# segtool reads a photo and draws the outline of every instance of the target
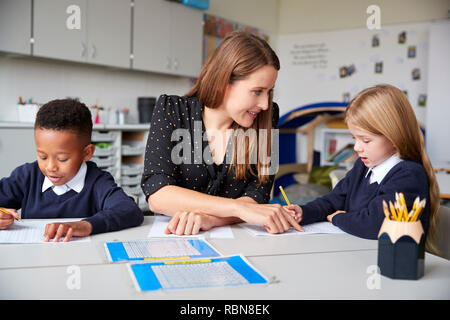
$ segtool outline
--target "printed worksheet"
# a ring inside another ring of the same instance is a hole
[[[305,232],[300,232],[296,230],[292,227],[287,231],[283,233],[277,234],[272,234],[266,231],[266,230],[263,226],[254,224],[244,223],[238,225],[242,227],[248,231],[251,235],[256,236],[282,236],[299,235],[318,234],[322,233],[323,234],[333,234],[346,233],[340,229],[329,222],[318,222],[302,226]]]
[[[172,261],[156,262],[136,264],[129,264],[128,267],[137,291],[160,290],[187,289],[197,288],[220,287],[256,284],[264,284],[268,283],[268,279],[258,271],[240,254],[235,256],[208,258],[194,260]]]
[[[0,230],[0,243],[54,243],[53,240],[47,242],[41,241],[45,231],[45,226],[50,223],[59,222],[80,221],[71,219],[69,220],[64,219],[52,220],[28,220],[24,219],[23,222],[19,222],[15,221],[14,224],[7,229],[3,230]],[[90,237],[72,237],[69,242],[86,242],[90,241]],[[61,243],[64,239],[64,236],[60,240]]]
[[[175,234],[166,234],[165,230],[171,218],[167,216],[155,216],[152,224],[149,231],[148,237],[151,238],[181,237],[185,238],[186,237],[195,237],[202,236],[210,238],[234,238],[234,236],[230,226],[215,227],[210,230],[206,231],[201,231],[196,235],[185,235],[179,236]]]
[[[161,260],[184,259],[220,256],[220,253],[210,244],[202,239],[188,239],[172,238],[170,239],[160,239],[142,240],[118,242],[109,242],[105,243],[105,249],[110,262],[115,262],[137,260]]]

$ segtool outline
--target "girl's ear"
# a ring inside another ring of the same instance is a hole
[[[93,155],[95,151],[95,146],[92,144],[88,144],[88,145],[84,147],[83,152],[83,161],[85,162],[89,160],[90,160]]]

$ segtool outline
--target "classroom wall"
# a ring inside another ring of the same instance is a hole
[[[279,23],[278,30],[279,34],[324,31],[365,27],[368,15],[366,12],[368,6],[374,4],[378,5],[381,10],[381,24],[391,24],[408,23],[430,21],[437,19],[449,18],[450,0],[342,0],[335,1],[325,0],[279,0]]]
[[[278,12],[280,0],[210,0],[210,8],[206,12],[206,13],[219,16],[237,22],[264,30],[271,36],[276,37],[278,32],[279,22]]]
[[[188,78],[158,74],[102,67],[98,66],[51,60],[0,54],[0,120],[14,120],[17,115],[12,107],[16,104],[18,97],[31,98],[42,103],[54,98],[79,97],[88,105],[98,103],[103,106],[109,107],[130,108],[130,121],[134,123],[138,121],[137,102],[137,96],[157,96],[163,93],[178,94],[185,94],[193,84]],[[271,38],[271,43],[275,42],[278,26],[278,0],[211,0],[210,9],[205,12],[261,29],[268,33]]]
[[[56,98],[77,97],[88,106],[98,104],[105,107],[120,108],[130,108],[129,119],[131,123],[138,123],[137,96],[158,96],[163,93],[182,95],[188,91],[191,85],[189,78],[170,76],[153,73],[141,72],[83,64],[29,57],[0,55],[0,120],[14,121],[17,116],[14,108],[19,95],[26,99],[30,98],[39,103],[44,103]]]

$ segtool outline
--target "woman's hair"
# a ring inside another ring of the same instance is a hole
[[[205,63],[196,82],[193,87],[186,95],[187,97],[196,96],[207,108],[216,108],[220,106],[224,98],[227,86],[236,81],[245,79],[258,69],[264,66],[273,66],[276,70],[280,69],[279,59],[267,42],[252,34],[242,31],[235,31],[226,36]],[[237,179],[245,179],[248,172],[257,177],[261,183],[267,181],[268,177],[263,163],[267,163],[266,159],[257,158],[256,167],[257,172],[254,172],[249,160],[244,163],[237,162],[237,149],[236,136],[234,136],[233,159],[230,169],[234,166]],[[269,94],[268,109],[259,113],[257,119],[249,129],[254,129],[259,138],[259,129],[267,129],[267,146],[266,151],[270,154],[271,135],[269,130],[272,128],[273,92]],[[245,159],[249,159],[259,144],[250,138],[245,149]],[[240,126],[235,123],[232,129],[240,129]],[[244,130],[235,130],[238,134]]]
[[[429,191],[429,209],[430,207],[429,229],[427,239],[427,246],[428,250],[437,253],[437,249],[435,246],[435,232],[438,221],[438,212],[440,203],[439,190],[435,175],[430,161],[425,151],[424,138],[414,112],[405,94],[399,89],[391,85],[385,84],[381,84],[366,89],[359,93],[349,104],[345,113],[345,120],[347,124],[353,125],[376,135],[383,135],[394,145],[401,159],[412,160],[420,163],[424,168],[428,177]]]

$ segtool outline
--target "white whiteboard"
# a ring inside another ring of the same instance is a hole
[[[422,124],[426,124],[426,106],[418,106],[419,95],[427,95],[428,46],[430,23],[425,23],[382,26],[381,30],[369,30],[365,28],[339,31],[298,34],[279,35],[278,43],[278,53],[280,59],[281,67],[276,85],[274,100],[280,105],[280,116],[297,107],[307,104],[328,101],[343,101],[343,94],[348,91],[351,99],[359,92],[365,88],[380,83],[388,83],[396,86],[406,91],[418,119]],[[340,67],[353,65],[356,71],[348,77],[340,78]],[[420,80],[412,80],[412,71],[416,68],[420,69]],[[408,50],[409,46],[415,46],[415,58],[408,58]],[[382,73],[375,73],[375,66],[376,62],[383,62]],[[406,31],[406,41],[402,44],[398,43],[399,34]],[[380,45],[372,48],[372,40],[374,35],[378,35]]]
[[[440,21],[432,24],[430,28],[429,72],[428,90],[429,96],[427,110],[427,122],[426,145],[427,152],[433,165],[433,166],[450,168],[450,145],[449,141],[450,133],[450,21]]]

